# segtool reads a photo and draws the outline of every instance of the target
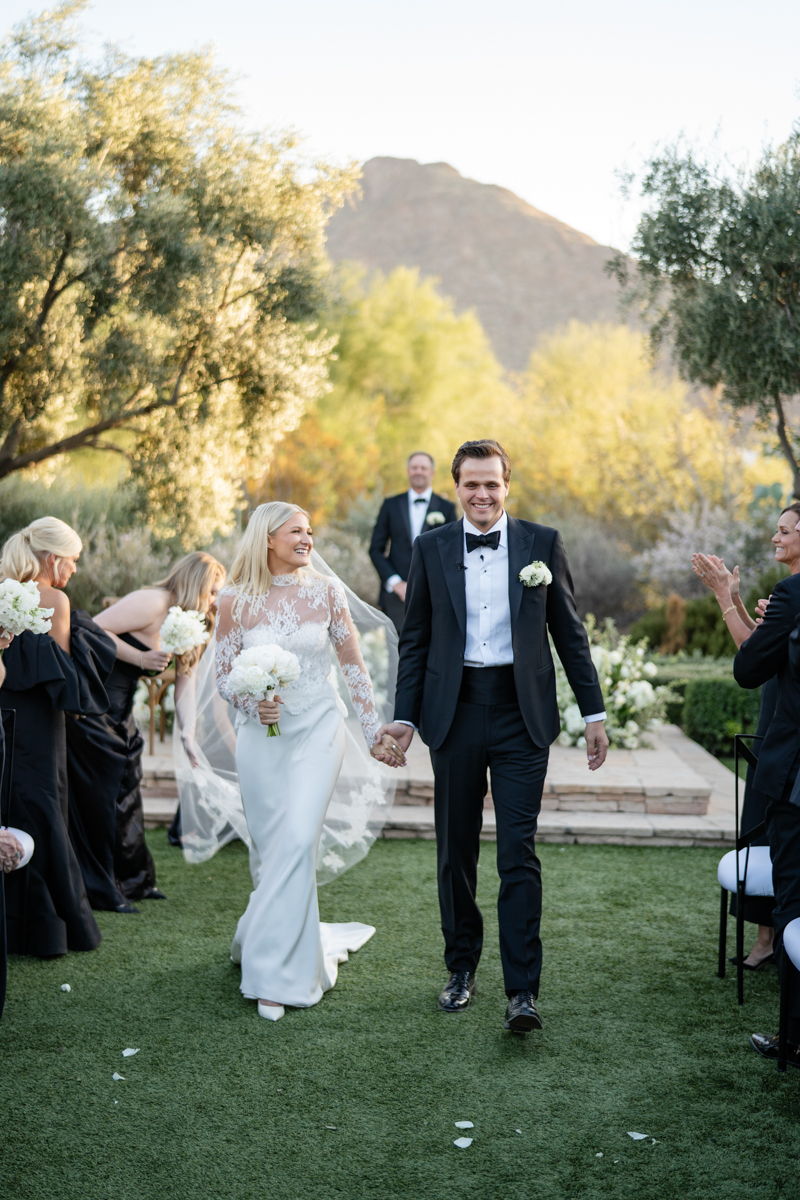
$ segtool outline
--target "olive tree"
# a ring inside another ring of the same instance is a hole
[[[100,63],[91,63],[82,50],[75,20],[85,4],[80,0],[18,26],[0,48],[0,478],[86,447],[128,456],[132,476],[157,533],[201,538],[230,524],[241,477],[248,472],[262,473],[275,442],[325,388],[332,340],[319,325],[325,290],[323,239],[326,216],[352,182],[351,173],[302,163],[290,138],[276,140],[246,132],[226,79],[205,53],[136,60],[109,48]]]
[[[753,410],[762,424],[774,427],[779,445],[793,472],[795,497],[800,498],[800,469],[796,436],[791,428],[786,402],[800,394],[800,133],[794,134],[782,147],[765,152],[754,171],[731,178],[719,174],[694,154],[673,149],[650,160],[642,184],[643,195],[651,199],[651,209],[641,218],[633,244],[634,262],[620,255],[609,265],[625,288],[627,302],[637,304],[649,328],[654,351],[666,340],[670,343],[681,374],[690,382],[721,388],[723,399],[735,410]]]

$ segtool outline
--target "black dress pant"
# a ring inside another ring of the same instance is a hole
[[[791,975],[791,1002],[789,1019],[788,1038],[793,1044],[800,1045],[800,974],[783,951],[782,935],[785,928],[794,919],[800,917],[800,777],[800,754],[795,760],[780,799],[770,798],[766,810],[766,828],[773,868],[775,945],[781,977],[787,972]]]
[[[497,828],[497,867],[500,878],[498,909],[501,960],[506,991],[527,990],[538,996],[542,957],[540,930],[542,895],[540,862],[535,852],[535,837],[550,749],[535,746],[528,734],[515,696],[512,667],[467,668],[451,730],[440,748],[432,752],[435,781],[435,815],[437,842],[439,899],[447,969],[476,971],[483,945],[483,920],[476,901],[477,870],[484,799],[488,790],[487,773],[490,769]]]
[[[395,592],[388,592],[382,587],[378,603],[378,607],[386,614],[393,623],[399,636],[402,630],[405,614],[405,604]]]

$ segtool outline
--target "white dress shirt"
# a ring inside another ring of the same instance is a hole
[[[432,487],[428,487],[421,494],[410,488],[407,492],[412,545],[423,530],[432,493]],[[392,592],[395,585],[403,580],[400,575],[394,574],[388,578],[385,584],[385,588],[388,592]],[[415,503],[418,499],[425,503]]]

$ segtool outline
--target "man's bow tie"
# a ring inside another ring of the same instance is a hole
[[[466,542],[466,548],[468,553],[482,546],[486,546],[491,547],[494,551],[498,548],[501,535],[499,530],[490,533],[477,535],[469,532],[465,532]]]
[[[428,500],[424,497],[421,496],[414,499],[413,504],[428,504]]]

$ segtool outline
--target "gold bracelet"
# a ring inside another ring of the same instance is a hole
[[[724,617],[736,608],[735,604],[733,604],[723,611],[721,615]]]

